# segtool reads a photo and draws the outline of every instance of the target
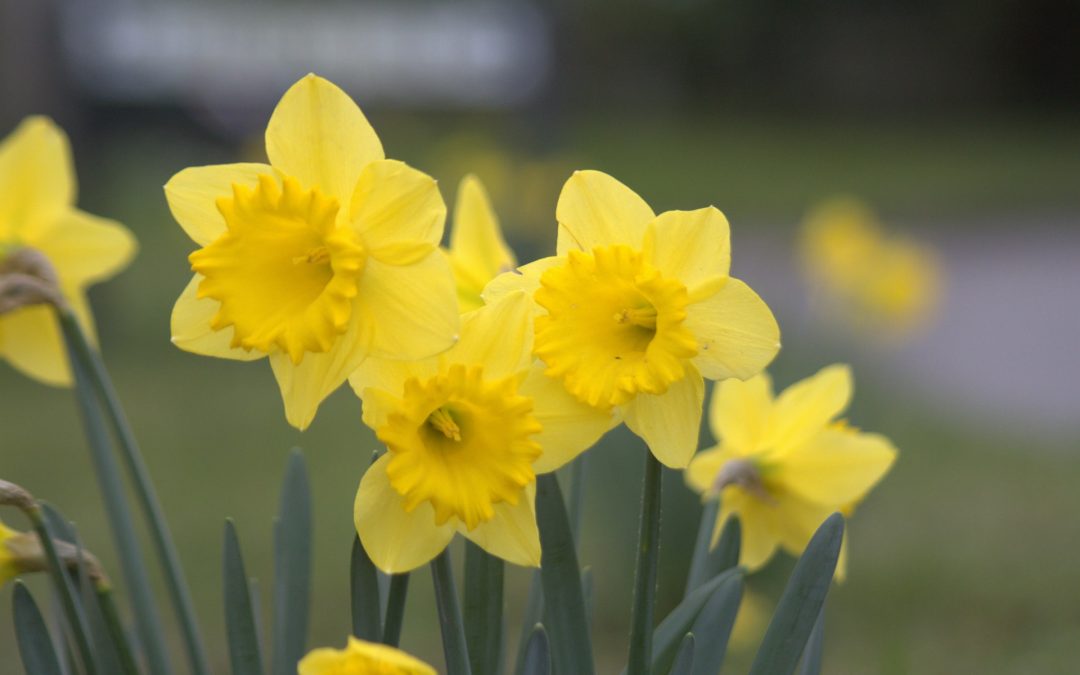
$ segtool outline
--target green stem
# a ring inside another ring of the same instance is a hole
[[[59,313],[76,385],[76,393],[93,462],[118,551],[125,581],[130,594],[139,634],[151,671],[157,675],[165,675],[171,672],[160,619],[155,608],[151,586],[142,559],[130,512],[127,507],[122,480],[112,452],[107,430],[89,381],[89,368],[85,357],[86,341],[72,314],[66,310]]]
[[[468,650],[473,672],[495,675],[501,671],[503,628],[503,607],[504,565],[503,560],[489,554],[473,542],[467,540],[465,558],[464,618]]]
[[[108,586],[99,584],[96,590],[99,605],[106,625],[119,657],[125,675],[138,675],[139,671],[133,655],[113,598],[111,590]]]
[[[662,466],[647,448],[646,457],[638,546],[627,675],[649,675],[651,662],[653,619],[658,566],[661,504]]]
[[[383,624],[383,630],[382,643],[395,647],[399,645],[402,628],[409,581],[409,573],[391,575],[385,616]]]
[[[447,675],[471,675],[464,627],[452,570],[449,546],[431,562],[431,566],[447,670]]]
[[[193,604],[174,543],[142,454],[101,357],[92,347],[72,314],[63,310],[60,315],[66,334],[84,363],[97,396],[103,404],[114,432],[119,442],[120,450],[149,526],[152,540],[163,568],[167,588],[173,603],[183,636],[192,672],[198,675],[208,675],[210,671],[206,650],[197,626]]]

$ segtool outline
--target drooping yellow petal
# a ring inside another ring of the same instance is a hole
[[[27,375],[52,386],[71,386],[72,377],[59,326],[53,308],[42,305],[35,305],[21,308],[0,316],[0,353],[13,367]]]
[[[76,189],[71,153],[66,135],[48,118],[36,116],[26,118],[13,132],[0,143],[0,185],[4,186],[0,194],[0,240],[22,237],[32,233],[34,229],[45,224],[42,217],[65,209],[74,204]]]
[[[137,243],[128,229],[114,221],[102,218],[74,209],[67,209],[51,219],[49,223],[24,240],[25,244],[44,253],[57,271],[60,278],[66,283],[80,285],[90,284],[112,276],[127,265],[136,253]]]
[[[687,308],[686,326],[692,331],[699,343],[699,351],[693,362],[703,375],[709,379],[748,378],[762,371],[774,357],[780,348],[779,329],[771,311],[758,295],[743,282],[729,277],[717,293],[702,301],[690,304]]]
[[[796,557],[800,556],[814,534],[827,517],[838,510],[835,506],[823,505],[808,501],[793,493],[778,491],[773,493],[775,502],[767,507],[771,510],[773,528],[779,538],[781,546],[789,553]]]
[[[298,675],[436,675],[436,671],[429,665],[396,648],[386,645],[363,641],[350,636],[345,649],[317,648],[308,653],[298,664]]]
[[[790,386],[777,397],[770,416],[766,443],[770,448],[782,451],[792,450],[821,431],[847,408],[852,394],[852,376],[849,366],[837,364],[822,369],[816,374]]]
[[[544,364],[535,361],[521,387],[520,393],[533,399],[535,417],[543,428],[535,438],[543,449],[542,455],[534,462],[533,467],[538,474],[556,470],[573,459],[596,443],[616,423],[612,413],[586,405],[568,393],[559,381],[544,375]]]
[[[547,270],[563,264],[563,260],[556,256],[549,256],[521,266],[515,271],[506,272],[497,276],[486,285],[481,295],[484,302],[490,305],[509,293],[522,291],[531,297],[540,287],[540,279]],[[542,311],[540,307],[536,306],[536,311]]]
[[[718,474],[725,462],[732,458],[731,452],[718,446],[696,453],[684,473],[684,478],[690,488],[707,498],[714,491],[714,484]]]
[[[260,175],[274,175],[274,169],[268,165],[259,163],[237,163],[186,168],[173,176],[165,185],[164,190],[171,213],[191,239],[201,246],[207,246],[226,231],[226,223],[215,202],[220,198],[232,196],[234,184],[253,189],[258,184]]]
[[[528,368],[532,360],[532,312],[531,301],[522,291],[507,295],[498,301],[463,316],[459,342],[445,355],[449,363],[484,364],[485,378],[500,378],[516,374]]]
[[[778,460],[771,478],[784,487],[808,500],[835,506],[861,500],[891,468],[897,453],[890,441],[881,435],[826,428]]]
[[[453,345],[460,327],[460,322],[450,268],[445,256],[436,250],[414,264],[405,266],[389,265],[373,259],[368,261],[367,267],[361,279],[355,311],[371,333],[371,355],[382,358],[421,359],[440,353]]]
[[[452,539],[455,529],[452,521],[436,526],[434,509],[429,502],[421,502],[410,512],[405,511],[405,500],[391,485],[386,472],[386,467],[391,458],[385,454],[365,472],[357,493],[354,509],[354,522],[363,546],[376,567],[387,573],[400,573],[410,571],[425,564],[442,552]]]
[[[458,531],[490,554],[513,564],[530,567],[539,567],[541,559],[541,549],[535,511],[535,482],[525,487],[523,497],[514,505],[505,502],[501,502],[494,505],[495,516],[490,520],[480,524],[471,531],[462,525],[458,526]]]
[[[724,215],[713,206],[693,211],[669,211],[661,214],[646,227],[643,250],[654,266],[666,276],[676,278],[688,288],[693,298],[695,289],[703,285],[728,276],[731,254],[729,224]]]
[[[186,351],[202,355],[244,361],[256,360],[266,356],[265,352],[232,347],[234,328],[230,326],[220,330],[211,329],[211,322],[220,309],[220,303],[212,298],[198,299],[197,292],[203,276],[196,274],[187,285],[175,304],[171,316],[171,341],[178,347]]]
[[[716,545],[725,522],[732,515],[736,515],[740,518],[741,530],[740,554],[739,563],[752,573],[764,566],[774,554],[780,543],[778,535],[774,530],[772,508],[757,498],[749,495],[736,485],[724,489],[721,495],[721,507],[712,536],[712,546]]]
[[[556,217],[559,224],[557,243],[557,255],[564,256],[571,250],[591,251],[595,247],[622,244],[638,249],[642,244],[646,226],[656,216],[646,202],[628,187],[607,174],[596,171],[576,171],[564,185],[557,204]]]
[[[758,451],[765,436],[773,403],[771,379],[767,373],[763,372],[747,380],[727,379],[715,385],[710,405],[709,418],[710,427],[714,437],[737,454],[744,455]]]
[[[670,468],[681,469],[687,466],[697,448],[704,395],[704,383],[702,377],[691,367],[684,378],[672,384],[664,394],[656,395],[640,393],[622,407],[627,426],[646,441],[650,449],[659,461]]]
[[[349,204],[362,169],[366,164],[384,158],[381,142],[370,124],[354,101],[336,85],[312,73],[297,82],[285,93],[272,114],[266,132],[266,149],[272,165],[286,174],[296,178],[308,189],[317,187],[343,204]]]
[[[445,204],[433,178],[397,160],[376,160],[363,167],[350,202],[349,218],[355,230],[360,234],[365,246],[371,255],[382,262],[395,265],[409,265],[421,259],[437,247],[442,236],[446,213]]]
[[[487,283],[499,275],[515,268],[517,264],[515,256],[503,238],[498,221],[484,187],[477,177],[471,174],[464,177],[460,183],[454,208],[453,225],[450,241],[450,256],[458,288],[462,312],[477,308],[484,303],[480,295]]]

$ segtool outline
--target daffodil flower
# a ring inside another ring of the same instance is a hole
[[[113,276],[129,263],[138,247],[131,233],[118,223],[75,209],[76,183],[70,147],[65,133],[45,117],[30,117],[0,144],[0,284],[4,289],[20,280],[39,281],[47,288],[56,287],[63,302],[71,308],[83,328],[93,339],[94,321],[84,292],[89,285]],[[53,308],[44,304],[0,303],[5,311],[0,316],[0,355],[20,371],[51,386],[71,386],[72,377],[60,329]]]
[[[849,405],[853,385],[849,367],[835,364],[785,390],[774,399],[770,378],[765,373],[746,381],[728,380],[717,385],[710,405],[709,422],[720,444],[696,455],[685,474],[688,484],[706,498],[719,498],[721,506],[713,532],[714,545],[727,518],[738,515],[742,528],[740,563],[752,571],[764,565],[779,546],[795,556],[801,553],[819,525],[834,511],[849,513],[888,472],[898,454],[889,440],[879,434],[859,432],[838,419]],[[837,577],[844,576],[840,565]]]
[[[0,520],[0,589],[10,581],[20,575],[23,571],[18,562],[18,557],[16,553],[10,546],[12,540],[21,537],[22,533],[9,528]]]
[[[602,409],[616,409],[632,430],[646,441],[657,459],[671,468],[685,468],[697,446],[704,394],[704,379],[749,378],[765,367],[779,350],[779,331],[773,315],[763,301],[745,283],[729,276],[730,255],[729,226],[723,214],[713,207],[692,211],[668,211],[657,216],[637,194],[610,176],[596,171],[578,171],[566,182],[557,204],[558,236],[556,257],[542,259],[495,279],[484,292],[488,302],[513,289],[524,289],[532,294],[539,312],[535,325],[535,354],[544,362],[548,376],[557,379],[578,400]]]
[[[298,675],[436,675],[436,671],[431,666],[399,649],[386,645],[368,642],[349,636],[346,647],[341,650],[329,648],[317,648],[308,653],[298,664]]]
[[[541,556],[534,506],[535,474],[553,471],[591,445],[613,425],[611,414],[576,401],[558,383],[543,375],[543,366],[532,359],[532,305],[525,294],[517,291],[464,316],[460,341],[450,350],[434,358],[411,362],[368,359],[349,380],[363,401],[363,418],[389,450],[368,469],[361,481],[355,503],[355,522],[361,542],[376,566],[388,573],[405,572],[424,564],[440,554],[457,531],[493,555],[520,566],[538,566]]]
[[[272,114],[265,136],[269,164],[248,163],[187,168],[174,176],[164,188],[173,216],[200,248],[189,257],[194,276],[176,303],[172,317],[172,340],[180,348],[204,355],[248,361],[268,356],[283,397],[288,421],[302,430],[310,424],[319,405],[368,356],[408,359],[428,357],[452,346],[459,324],[450,265],[439,249],[446,209],[434,180],[400,162],[385,159],[381,142],[356,104],[334,84],[310,74],[289,88]]]
[[[499,274],[512,270],[518,265],[513,252],[505,242],[485,188],[475,175],[467,175],[461,180],[454,209],[450,245],[448,252],[457,288],[459,306],[462,313],[479,308],[484,304],[481,294],[485,286]]]

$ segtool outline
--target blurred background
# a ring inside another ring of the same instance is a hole
[[[277,99],[293,81],[312,70],[338,83],[361,104],[389,153],[437,177],[449,203],[463,174],[475,171],[489,188],[509,241],[523,262],[554,251],[554,204],[563,180],[577,167],[606,170],[638,191],[658,211],[717,205],[733,223],[733,274],[748,281],[775,310],[785,345],[772,370],[779,388],[838,360],[854,364],[857,389],[850,422],[890,436],[902,452],[896,467],[850,522],[850,578],[829,597],[826,673],[1073,673],[1080,630],[1080,593],[1075,562],[1080,552],[1080,361],[1074,353],[1080,326],[1080,5],[1073,0],[853,1],[798,3],[762,0],[551,3],[481,2],[314,3],[134,0],[0,0],[0,137],[30,113],[52,115],[72,136],[84,210],[123,221],[139,238],[142,252],[127,272],[92,291],[105,355],[155,476],[218,667],[226,669],[220,563],[223,520],[236,518],[250,572],[270,587],[271,523],[288,450],[303,447],[316,493],[315,601],[310,645],[342,645],[348,630],[348,561],[352,497],[377,442],[360,421],[360,403],[348,389],[333,395],[304,435],[288,427],[269,367],[195,357],[170,346],[168,313],[189,277],[190,242],[169,215],[161,187],[184,166],[262,159],[262,130]],[[86,544],[119,574],[70,391],[42,387],[0,363],[0,475],[55,503],[78,523]],[[590,454],[582,561],[597,570],[594,633],[602,673],[618,672],[625,653],[642,453],[641,442],[619,429]],[[701,506],[677,473],[667,472],[658,614],[666,614],[680,596]],[[441,655],[428,572],[414,573],[402,645],[437,665]],[[754,598],[740,626],[738,647],[750,655],[792,562],[783,556],[749,582]],[[882,264],[844,275],[846,231],[870,238]],[[0,591],[0,671],[14,672],[9,587]],[[508,616],[512,650],[529,572],[509,570]]]

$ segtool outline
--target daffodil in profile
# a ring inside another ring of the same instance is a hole
[[[0,588],[19,575],[22,571],[16,554],[9,545],[11,541],[21,536],[21,533],[11,529],[0,520]]]
[[[852,379],[849,367],[835,364],[773,396],[771,381],[766,373],[744,381],[730,380],[717,384],[710,406],[709,423],[720,444],[696,455],[685,474],[688,484],[707,499],[720,498],[720,508],[713,534],[714,546],[728,517],[739,516],[742,534],[740,563],[752,571],[764,565],[779,547],[798,556],[822,522],[835,511],[849,514],[890,469],[898,453],[890,441],[882,435],[858,431],[841,419],[852,395]],[[837,576],[844,575],[840,565]]]
[[[298,664],[298,675],[437,675],[433,667],[397,648],[382,644],[368,642],[349,636],[346,647],[340,650],[329,648],[318,648],[309,652]]]
[[[326,80],[310,74],[289,88],[272,114],[265,134],[269,164],[249,163],[188,168],[175,175],[164,188],[174,217],[200,248],[188,257],[195,275],[173,308],[172,339],[179,348],[205,355],[242,360],[268,358],[283,395],[288,422],[301,429],[310,425],[318,406],[368,356],[407,359],[424,358],[452,346],[459,324],[450,265],[439,248],[446,210],[434,180],[400,162],[385,159],[381,142],[359,108],[342,90]]]
[[[483,184],[476,176],[471,174],[464,177],[460,183],[454,208],[448,255],[450,259],[457,288],[459,305],[462,312],[470,311],[478,308],[484,304],[481,294],[485,286],[499,274],[512,270],[517,266],[516,258],[504,239],[495,213]]]
[[[71,308],[83,329],[94,339],[94,322],[85,293],[87,286],[111,277],[127,266],[138,248],[130,231],[114,221],[94,216],[76,208],[76,181],[70,147],[65,133],[46,117],[29,117],[12,134],[0,142],[0,356],[18,370],[48,385],[70,386],[72,378],[58,321],[51,303],[62,303]]]
[[[847,323],[886,337],[903,337],[916,330],[931,318],[942,294],[942,272],[939,257],[929,246],[908,236],[888,233],[867,204],[851,198],[834,198],[815,207],[808,216],[802,229],[801,250],[804,269],[811,282]]]
[[[544,362],[547,375],[559,381],[577,400],[602,409],[616,409],[632,431],[645,439],[656,458],[669,467],[684,469],[696,449],[704,395],[704,379],[749,378],[762,370],[779,350],[779,330],[770,309],[747,284],[729,275],[730,258],[729,225],[722,213],[713,207],[692,211],[670,211],[658,215],[634,192],[610,176],[596,171],[578,171],[566,182],[557,204],[557,256],[540,260],[495,279],[484,292],[488,302],[515,288],[531,292],[538,310],[534,352]]]
[[[541,556],[534,506],[536,474],[553,471],[593,444],[612,426],[612,414],[579,402],[543,373],[543,366],[532,358],[532,307],[526,294],[518,291],[463,316],[460,340],[452,349],[434,358],[415,361],[367,360],[349,380],[363,402],[363,418],[389,450],[363,475],[355,501],[355,524],[362,544],[375,565],[389,574],[409,571],[434,559],[458,532],[491,554],[514,564],[537,567]]]

